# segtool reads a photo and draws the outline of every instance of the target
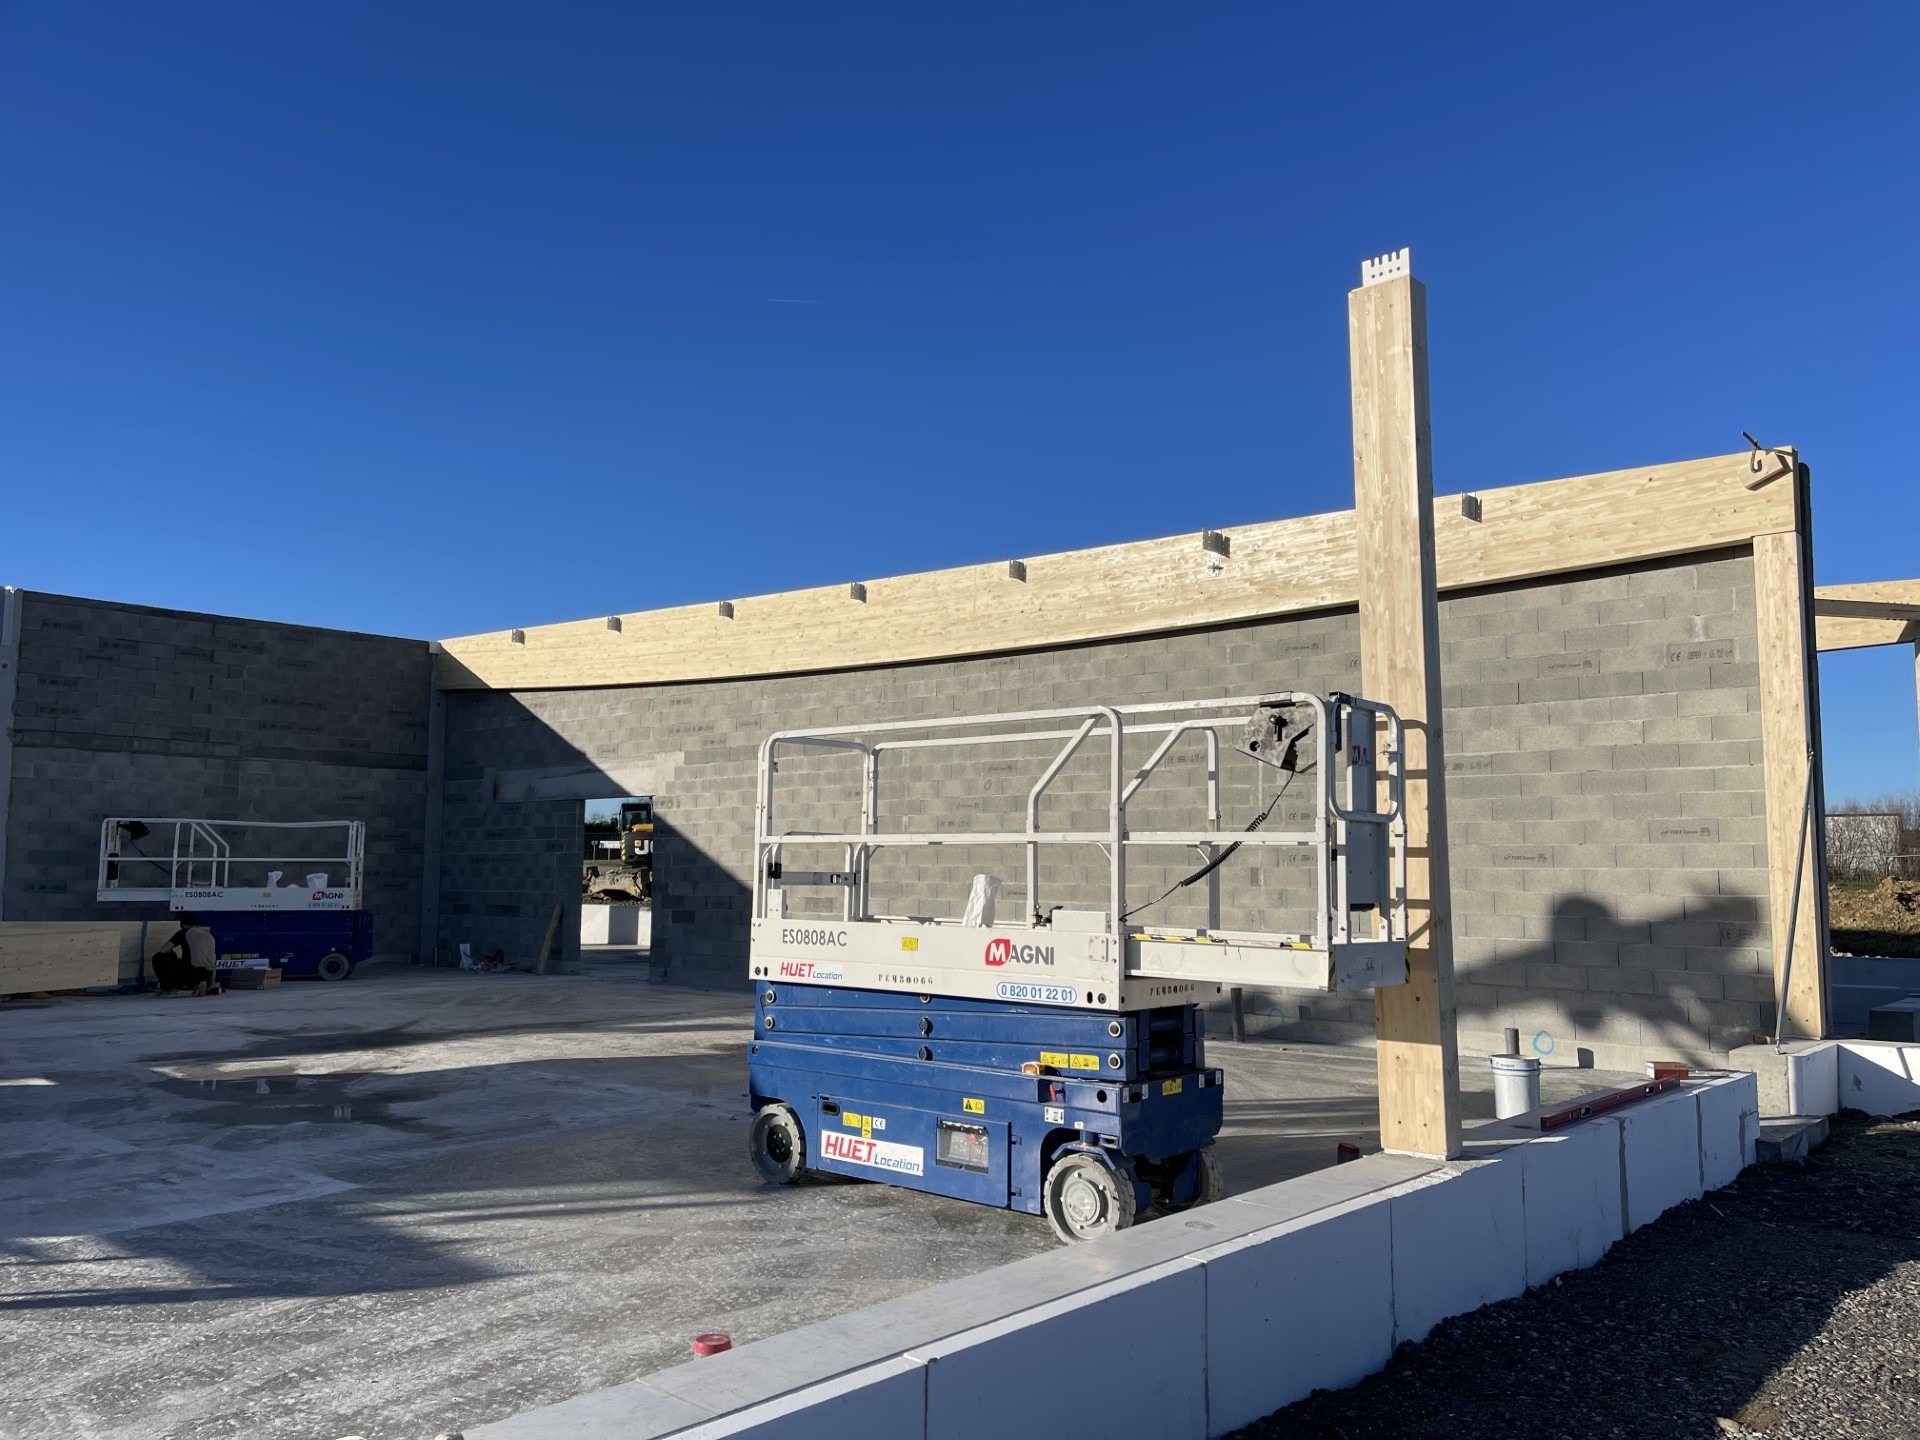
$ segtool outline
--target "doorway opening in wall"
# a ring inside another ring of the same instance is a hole
[[[1920,991],[1920,748],[1916,744],[1916,652],[1911,644],[1823,652],[1819,664],[1825,814],[1821,827],[1828,879],[1830,1023],[1837,1034],[1870,1031],[1872,1009]]]
[[[581,886],[583,947],[608,947],[624,951],[644,951],[649,948],[653,887],[654,819],[652,796],[622,796],[582,801]]]

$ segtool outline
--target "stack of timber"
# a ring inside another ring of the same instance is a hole
[[[0,922],[0,996],[76,990],[117,984],[121,977],[123,949],[138,955],[138,924],[72,922]]]

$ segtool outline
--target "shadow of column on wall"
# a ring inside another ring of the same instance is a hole
[[[1561,894],[1543,917],[1455,917],[1456,997],[1463,1051],[1471,1038],[1492,1040],[1506,1026],[1522,1030],[1522,1050],[1561,1063],[1593,1063],[1595,1051],[1622,1059],[1621,1048],[1668,1050],[1678,1059],[1725,1052],[1771,1030],[1774,1014],[1771,942],[1763,901],[1750,896],[1699,895],[1651,903],[1635,916],[1584,895]],[[1488,936],[1473,931],[1517,929],[1524,934]]]

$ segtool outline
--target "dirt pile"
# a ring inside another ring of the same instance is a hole
[[[1846,953],[1860,955],[1903,956],[1920,955],[1920,881],[1887,878],[1869,890],[1834,885],[1829,894],[1829,904],[1833,949]]]

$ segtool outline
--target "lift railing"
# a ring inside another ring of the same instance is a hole
[[[1313,851],[1316,899],[1313,930],[1290,935],[1220,931],[1219,871],[1207,874],[1207,932],[1222,939],[1307,946],[1319,951],[1380,941],[1404,942],[1408,932],[1402,723],[1389,707],[1350,696],[1289,692],[1264,696],[996,713],[777,732],[761,745],[757,794],[753,914],[767,920],[775,893],[790,887],[839,887],[842,922],[907,921],[923,924],[956,923],[923,916],[875,915],[871,907],[873,859],[883,850],[948,846],[1016,848],[1023,853],[1029,926],[1046,925],[1051,909],[1041,891],[1041,854],[1048,847],[1099,846],[1107,859],[1106,926],[1117,943],[1128,934],[1127,881],[1129,856],[1148,850],[1189,849],[1210,863],[1230,843],[1265,851],[1305,847]],[[1042,744],[1060,744],[1026,795],[1024,829],[881,832],[883,757],[901,752]],[[1221,731],[1246,728],[1258,712],[1303,705],[1314,717],[1294,779],[1311,782],[1310,829],[1221,830]],[[862,758],[858,831],[781,831],[777,780],[782,752],[807,749],[850,750]],[[1128,806],[1182,740],[1197,734],[1205,746],[1205,829],[1133,831],[1128,824]],[[1106,741],[1106,824],[1098,830],[1042,830],[1040,803],[1084,745]],[[788,850],[838,847],[839,870],[797,870],[784,863]],[[1123,746],[1128,736],[1157,736],[1159,742],[1129,778]]]
[[[98,901],[191,903],[203,909],[360,908],[363,890],[365,823],[348,820],[274,822],[176,817],[109,817],[101,823],[96,889]]]

